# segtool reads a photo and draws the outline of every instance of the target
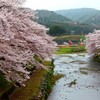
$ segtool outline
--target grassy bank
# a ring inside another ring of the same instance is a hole
[[[53,68],[54,68],[53,64],[49,61],[45,61],[44,64],[47,65],[49,70],[46,70],[42,68],[34,71],[34,73],[32,74],[30,79],[26,82],[25,83],[26,86],[24,87],[15,87],[11,85],[6,81],[2,75],[1,73],[0,80],[0,100],[46,100],[48,96],[51,91],[53,86],[58,79],[64,76],[62,75],[58,75],[60,74],[54,75],[53,74]],[[12,88],[13,87],[15,88]]]
[[[85,52],[86,48],[85,50],[85,46],[68,46],[64,47],[60,47],[58,48],[56,53],[54,54],[60,54],[73,53],[78,52],[76,53],[81,52]]]
[[[30,80],[26,82],[26,86],[24,87],[20,87],[16,88],[14,92],[11,94],[10,99],[11,100],[31,100],[33,97],[34,99],[35,100],[35,98],[39,97],[38,96],[39,88],[44,75],[46,74],[46,70],[42,69],[41,69],[39,70],[38,70],[32,75]]]
[[[51,88],[50,87],[51,85],[50,80],[51,82],[51,78],[53,75],[53,66],[51,62],[50,61],[46,61],[45,60],[44,65],[48,66],[48,69],[50,70],[46,70],[42,68],[35,71],[31,77],[25,84],[27,86],[23,87],[17,87],[15,90],[9,97],[10,100],[45,100],[46,96],[47,98],[48,90],[49,92]]]

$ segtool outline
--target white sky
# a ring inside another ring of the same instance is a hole
[[[55,10],[66,9],[81,8],[92,8],[99,9],[100,11],[100,0],[27,0],[27,2],[25,4],[26,7],[29,7],[33,9],[40,9]]]

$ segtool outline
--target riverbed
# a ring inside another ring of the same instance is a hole
[[[55,66],[54,70],[54,74],[62,74],[65,76],[63,77],[57,81],[52,90],[52,91],[49,96],[47,100],[100,100],[100,63],[93,62],[90,58],[90,56],[86,53],[81,53],[77,54],[70,54],[54,55],[55,62],[54,60],[54,64]]]

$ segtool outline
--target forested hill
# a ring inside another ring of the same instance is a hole
[[[59,14],[60,14],[71,19],[71,20],[76,21],[83,23],[94,25],[100,25],[100,10],[98,10],[90,8],[83,8],[79,9],[75,9],[63,10],[59,10],[55,12]]]
[[[39,18],[37,18],[37,22],[46,26],[51,29],[50,30],[48,33],[50,33],[48,34],[55,36],[55,35],[59,35],[74,34],[86,34],[90,32],[92,32],[95,27],[91,25],[85,24],[81,24],[77,22],[73,21],[68,18],[65,17],[61,15],[56,13],[57,12],[45,10],[36,10],[37,14],[36,12],[36,16]]]
[[[40,23],[47,24],[52,22],[55,23],[53,22],[57,23],[61,23],[72,22],[70,19],[63,16],[54,12],[55,11],[42,10],[36,10],[37,14],[38,15],[35,15],[39,17],[37,21]]]

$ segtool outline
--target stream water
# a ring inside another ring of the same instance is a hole
[[[54,56],[55,60],[54,64],[55,66],[54,70],[54,74],[64,74],[64,77],[63,77],[57,81],[53,88],[53,89],[47,100],[100,100],[100,63],[96,63],[90,60],[90,57],[85,53],[82,53],[78,54],[72,54],[56,55]]]

